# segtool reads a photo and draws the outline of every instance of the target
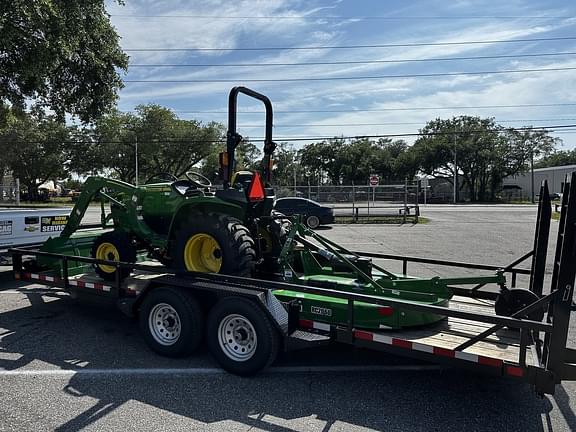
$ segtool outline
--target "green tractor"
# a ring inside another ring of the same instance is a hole
[[[279,248],[277,237],[279,222],[265,216],[271,216],[275,196],[269,185],[273,152],[276,146],[272,139],[273,112],[271,102],[266,96],[244,87],[234,87],[229,94],[229,125],[226,151],[220,154],[220,166],[224,189],[212,190],[210,181],[199,173],[187,171],[185,179],[179,179],[168,173],[159,173],[142,185],[136,186],[122,181],[100,177],[89,177],[64,229],[59,237],[51,239],[44,244],[42,251],[65,253],[112,261],[135,262],[138,255],[144,251],[167,266],[184,271],[207,272],[251,277],[257,264],[262,262],[271,253],[274,243],[276,252]],[[266,113],[264,156],[261,174],[244,171],[235,172],[235,150],[243,137],[236,132],[237,100],[239,92],[264,102]],[[88,206],[97,196],[101,201],[101,217],[102,229],[98,233],[77,231]],[[104,279],[113,280],[117,277],[116,272],[121,271],[120,278],[128,277],[129,269],[117,270],[116,266],[97,264],[94,269]],[[106,212],[104,202],[110,203],[110,212]]]

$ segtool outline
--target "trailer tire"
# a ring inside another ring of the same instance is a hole
[[[198,302],[191,294],[180,288],[170,287],[161,287],[152,290],[144,299],[139,312],[139,326],[146,343],[154,352],[167,357],[184,357],[193,353],[198,347],[202,341],[204,320],[202,310]]]
[[[91,249],[91,257],[98,259],[104,259],[112,261],[118,261],[131,263],[136,262],[137,254],[137,249],[130,237],[125,233],[121,231],[111,231],[103,234],[96,238]],[[114,281],[116,278],[117,268],[110,266],[94,264],[94,268],[97,274],[105,280]],[[124,279],[130,275],[132,269],[124,267],[120,269],[120,278]]]
[[[279,335],[268,316],[253,301],[240,297],[227,297],[215,305],[209,314],[207,326],[207,341],[210,352],[223,369],[234,374],[244,376],[252,375],[270,366],[277,357],[280,341]]]
[[[175,267],[182,270],[225,274],[237,276],[251,277],[256,261],[256,254],[254,242],[249,230],[239,220],[223,214],[208,214],[206,215],[192,215],[176,232],[173,256]]]

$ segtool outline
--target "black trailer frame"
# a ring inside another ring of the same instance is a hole
[[[472,269],[499,270],[510,273],[512,287],[516,286],[516,275],[530,275],[529,289],[540,298],[512,316],[500,316],[485,309],[475,310],[418,304],[406,301],[275,281],[202,273],[176,273],[165,267],[108,261],[21,249],[11,249],[15,279],[37,280],[47,285],[60,287],[73,294],[90,292],[97,297],[104,296],[116,301],[119,308],[130,317],[135,315],[143,298],[156,287],[165,286],[181,287],[218,298],[229,296],[242,296],[257,302],[265,314],[272,320],[283,339],[285,350],[309,347],[333,341],[475,370],[481,372],[528,382],[533,385],[538,394],[554,394],[555,386],[563,380],[576,380],[576,350],[566,346],[571,312],[576,309],[573,305],[573,287],[576,274],[576,172],[565,183],[551,285],[548,293],[543,291],[551,211],[551,205],[547,185],[542,183],[533,249],[512,263],[504,267],[383,254],[357,253],[364,256],[402,261],[405,274],[409,262],[413,262]],[[355,302],[365,302],[399,309],[418,311],[446,316],[448,320],[461,320],[470,328],[477,327],[464,341],[451,348],[430,342],[423,343],[412,337],[415,333],[408,328],[392,333],[385,331],[367,331],[355,327],[354,314]],[[345,299],[348,305],[347,323],[339,325],[301,319],[298,301],[282,304],[270,293],[278,288]],[[107,284],[97,279],[70,277],[67,266],[71,261],[92,264],[104,264],[121,268],[127,267],[148,274],[147,278],[140,282],[140,289],[133,289],[130,278],[123,282],[118,277],[114,283]],[[505,328],[516,336],[517,344],[514,359],[471,353],[469,349]],[[27,271],[24,267],[24,256],[42,256],[62,260],[62,274],[59,278],[49,273]],[[451,287],[458,296],[475,300],[492,301],[500,295],[479,285],[469,289]],[[546,308],[544,321],[534,321],[521,317],[532,311]],[[531,257],[533,262],[530,270],[516,267]]]

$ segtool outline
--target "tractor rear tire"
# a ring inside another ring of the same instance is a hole
[[[136,262],[137,251],[136,247],[130,237],[125,233],[121,231],[111,231],[100,235],[94,242],[91,249],[91,257],[98,259],[102,259],[112,261],[118,261],[132,263]],[[97,274],[104,279],[110,281],[115,280],[117,271],[120,271],[120,279],[124,279],[130,275],[131,269],[126,267],[118,269],[116,267],[99,264],[94,264],[94,268]]]
[[[182,288],[170,287],[160,287],[152,290],[144,299],[139,312],[139,323],[141,332],[146,343],[152,350],[161,355],[168,357],[184,357],[193,353],[199,346],[202,340],[204,331],[204,320],[202,310],[197,300],[188,292]]]
[[[254,241],[248,229],[238,220],[229,216],[220,214],[193,215],[176,231],[173,252],[173,257],[175,268],[180,270],[210,273],[218,273],[237,276],[251,277],[256,261],[256,254]]]

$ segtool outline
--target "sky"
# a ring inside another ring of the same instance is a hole
[[[274,107],[274,141],[316,137],[405,134],[417,133],[428,120],[463,115],[492,117],[504,127],[576,125],[576,3],[567,0],[559,1],[510,0],[506,1],[430,0],[345,0],[335,1],[303,0],[181,0],[127,0],[123,7],[111,1],[106,6],[121,38],[121,45],[130,57],[130,65],[118,103],[119,110],[129,111],[139,104],[154,103],[169,107],[181,118],[227,123],[227,98],[230,87],[243,85],[265,94],[271,99]],[[241,95],[239,102],[239,132],[254,139],[263,136],[264,115],[260,104]],[[576,129],[553,132],[563,140],[562,150],[576,148]],[[262,48],[324,47],[320,49],[264,49]],[[292,141],[297,149],[308,141]],[[477,72],[516,71],[512,73],[479,73]]]

